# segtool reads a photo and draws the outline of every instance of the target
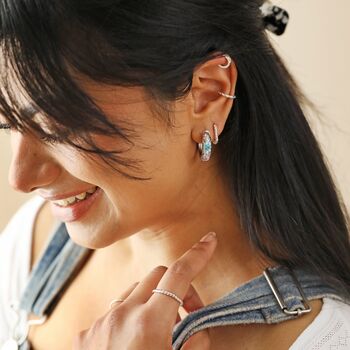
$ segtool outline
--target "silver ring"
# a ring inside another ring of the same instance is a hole
[[[180,303],[180,306],[183,306],[183,301],[175,294],[169,291],[162,289],[154,289],[153,288],[152,293],[158,293],[166,295],[171,297]]]
[[[220,91],[218,91],[218,95],[219,94],[225,97],[233,99],[236,99],[236,95],[231,95],[224,93]]]
[[[121,299],[113,299],[110,303],[109,308],[111,309],[112,308],[114,303],[118,302],[122,302],[125,300]]]

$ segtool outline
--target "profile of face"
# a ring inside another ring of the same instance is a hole
[[[174,102],[173,117],[174,125],[170,130],[158,119],[154,117],[151,103],[146,100],[143,88],[130,88],[103,85],[84,78],[79,79],[81,86],[96,102],[110,120],[131,125],[134,137],[132,146],[120,139],[109,136],[95,135],[94,140],[96,144],[104,149],[111,149],[125,152],[125,157],[141,161],[142,167],[142,177],[151,177],[146,181],[137,181],[124,177],[110,167],[97,155],[86,155],[83,151],[63,143],[47,143],[30,133],[11,132],[12,160],[9,172],[9,183],[16,190],[27,193],[33,192],[47,199],[65,198],[98,188],[96,192],[84,200],[90,204],[76,203],[81,207],[78,211],[71,208],[60,208],[51,200],[52,209],[66,225],[71,238],[80,245],[91,248],[102,248],[138,232],[153,235],[180,219],[191,220],[191,213],[201,206],[206,210],[206,203],[212,200],[210,192],[203,191],[217,174],[219,169],[214,147],[210,161],[206,162],[201,161],[198,149],[198,143],[202,142],[202,133],[206,128],[214,138],[213,122],[217,124],[220,136],[234,101],[219,96],[218,91],[234,94],[237,75],[236,67],[233,63],[228,70],[217,66],[226,64],[226,59],[222,56],[206,62],[194,72],[191,92],[183,100]]]

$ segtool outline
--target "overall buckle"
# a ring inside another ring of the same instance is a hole
[[[270,266],[263,271],[263,274],[267,281],[280,307],[285,314],[290,315],[296,315],[298,316],[302,314],[310,312],[312,310],[310,305],[307,303],[309,302],[302,290],[302,289],[293,271],[293,270],[288,267],[286,267],[289,271],[292,277],[294,282],[297,287],[300,294],[302,298],[302,302],[304,306],[304,309],[298,307],[298,308],[294,310],[288,309],[272,277],[270,270],[269,272]]]

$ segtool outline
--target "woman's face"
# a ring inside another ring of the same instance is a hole
[[[141,230],[160,230],[171,222],[177,220],[194,193],[200,190],[195,185],[205,163],[200,161],[196,143],[191,136],[193,129],[190,110],[192,106],[184,101],[176,105],[175,121],[176,127],[167,132],[165,126],[153,116],[142,89],[112,88],[85,81],[84,88],[98,103],[111,121],[132,123],[136,138],[132,139],[136,145],[132,147],[121,139],[96,135],[94,139],[97,144],[105,148],[125,151],[125,157],[140,160],[143,172],[135,174],[142,177],[153,177],[147,181],[137,181],[125,178],[105,164],[98,156],[88,157],[76,148],[62,144],[47,144],[34,136],[13,132],[11,137],[13,154],[9,175],[9,182],[17,190],[24,192],[34,192],[48,199],[54,196],[70,197],[97,187],[98,191],[90,198],[69,208],[58,208],[56,203],[50,204],[60,220],[65,221],[70,235],[78,244],[92,248],[101,248]],[[131,169],[121,168],[129,173]]]
[[[151,177],[151,180],[141,181],[126,178],[110,167],[97,155],[89,155],[78,149],[62,143],[48,144],[31,134],[11,133],[13,156],[9,172],[9,182],[16,190],[28,193],[33,192],[49,200],[54,213],[61,221],[65,221],[70,236],[78,244],[91,248],[103,248],[116,241],[141,231],[150,236],[160,232],[168,232],[169,228],[185,220],[193,223],[194,214],[209,216],[222,184],[216,180],[221,179],[215,147],[209,162],[201,161],[198,148],[204,130],[208,128],[213,139],[213,122],[217,123],[220,135],[232,106],[232,101],[218,96],[218,90],[234,94],[237,75],[235,64],[231,65],[231,70],[218,69],[218,64],[226,64],[225,57],[209,60],[194,72],[191,91],[184,99],[173,102],[173,118],[174,126],[169,129],[153,113],[142,88],[127,88],[106,86],[86,79],[79,79],[81,86],[95,101],[111,121],[122,126],[132,127],[132,146],[120,138],[94,135],[94,142],[103,149],[122,151],[125,158],[140,161],[141,173],[122,167],[121,170],[140,177]],[[70,197],[95,189],[97,185],[98,191],[85,200],[66,208],[59,208],[52,200]],[[221,191],[221,201],[225,200]]]

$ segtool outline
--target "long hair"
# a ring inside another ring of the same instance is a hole
[[[240,218],[241,225],[250,240],[259,251],[278,263],[292,268],[303,267],[316,272],[346,296],[350,297],[350,267],[349,218],[340,194],[337,190],[319,145],[308,123],[303,106],[306,99],[269,41],[259,8],[262,0],[150,0],[146,1],[128,0],[51,0],[0,0],[1,77],[0,111],[11,127],[21,132],[30,131],[45,139],[69,144],[89,153],[98,154],[122,174],[135,180],[148,180],[125,172],[121,168],[141,170],[138,161],[121,157],[118,152],[99,149],[93,142],[91,134],[107,134],[134,143],[133,126],[112,124],[91,97],[80,86],[74,73],[79,73],[97,82],[124,87],[142,87],[152,102],[155,117],[160,118],[168,128],[172,128],[171,107],[173,101],[183,98],[190,92],[194,70],[197,65],[224,53],[230,54],[237,66],[238,78],[236,89],[237,101],[231,111],[217,147],[222,173],[229,181],[232,199]],[[23,109],[12,87],[14,81],[25,91],[34,111],[40,111],[50,129],[49,134],[27,109]]]

